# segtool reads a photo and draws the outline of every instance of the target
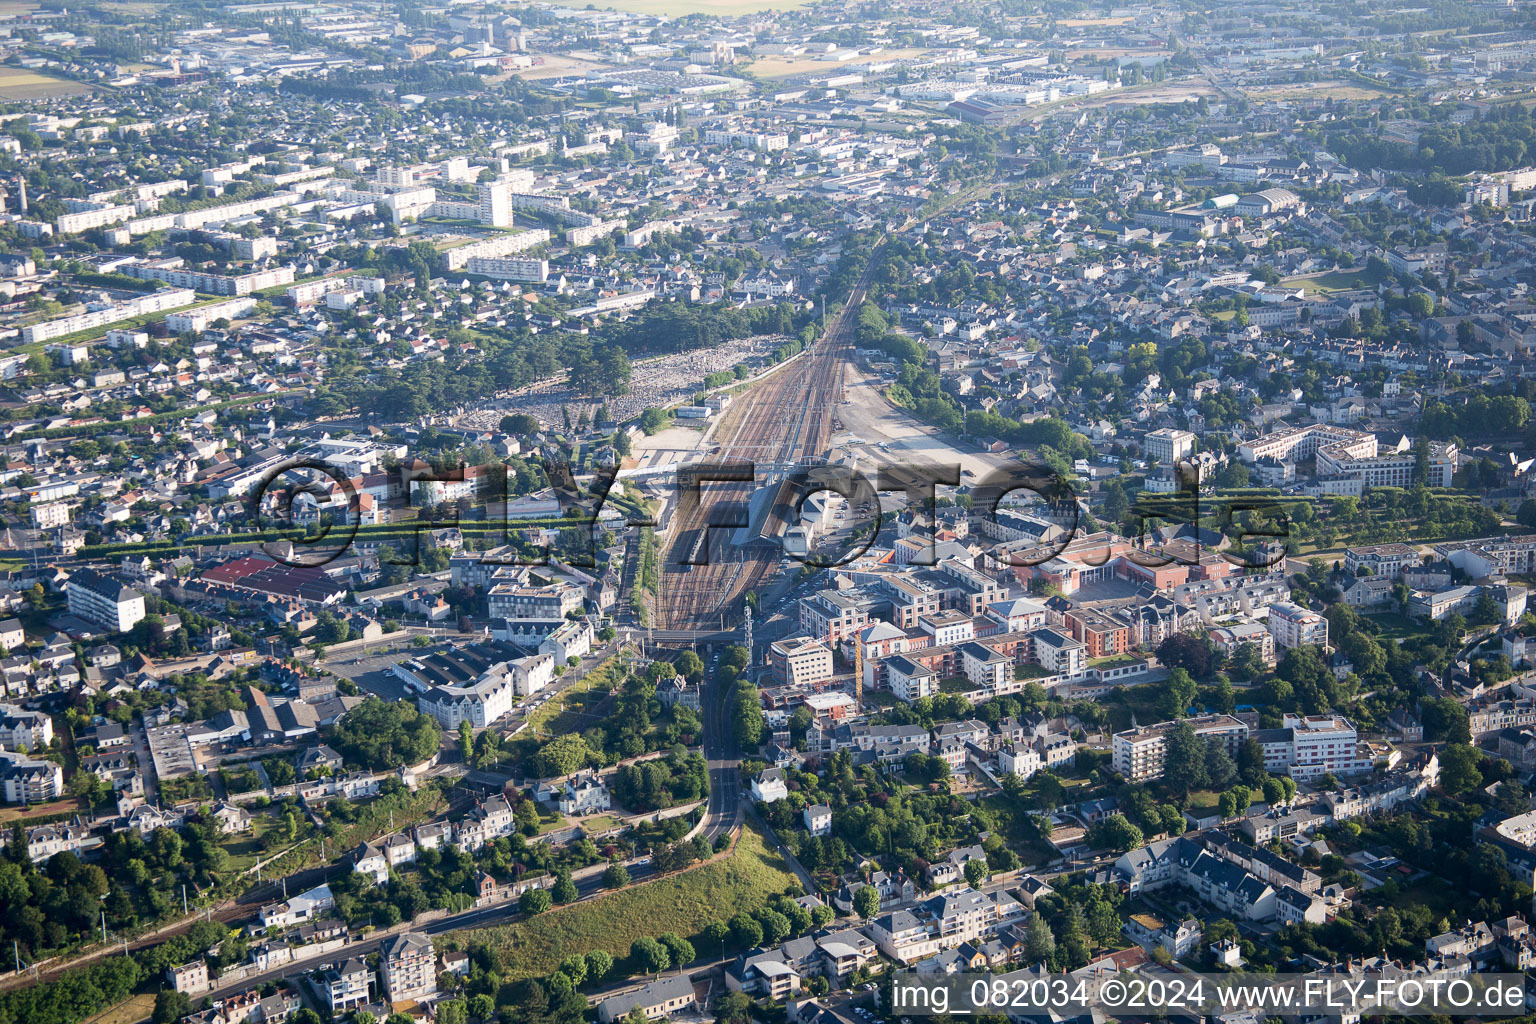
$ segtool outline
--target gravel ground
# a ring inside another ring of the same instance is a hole
[[[616,421],[628,420],[649,407],[664,407],[688,398],[701,390],[704,377],[711,373],[730,370],[744,361],[755,369],[763,365],[766,354],[786,340],[783,336],[765,335],[722,344],[718,347],[660,357],[634,364],[629,394],[606,400]],[[578,395],[563,378],[535,384],[459,416],[455,425],[494,430],[502,417],[512,413],[530,413],[548,427],[563,427],[562,406],[568,407],[574,419],[584,410],[594,416],[604,400],[601,396]]]

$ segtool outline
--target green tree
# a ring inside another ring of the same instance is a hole
[[[613,968],[613,957],[603,949],[589,951],[585,954],[586,966],[586,978],[593,983],[598,982],[606,978]]]
[[[191,1013],[193,1008],[190,998],[187,994],[168,989],[161,989],[156,996],[151,1018],[153,1024],[170,1024],[181,1019]]]
[[[554,902],[561,904],[571,903],[578,899],[579,893],[569,870],[562,870],[557,876],[556,881],[551,891]],[[578,979],[575,984],[581,984]]]
[[[1446,746],[1440,756],[1440,783],[1443,790],[1452,797],[1459,797],[1479,789],[1483,784],[1483,775],[1479,768],[1482,758],[1478,750],[1468,744],[1454,743]]]
[[[603,884],[607,887],[613,889],[619,888],[629,884],[630,875],[622,863],[615,861],[608,866],[603,875]]]
[[[534,416],[527,414],[513,414],[502,417],[499,425],[502,432],[507,434],[528,436],[539,433],[541,429],[540,423]]]
[[[648,936],[641,936],[632,942],[630,952],[631,961],[644,973],[657,976],[671,966],[671,955],[667,948],[655,938]]]
[[[1180,720],[1170,727],[1165,735],[1164,781],[1171,789],[1186,793],[1206,784],[1206,745],[1187,720]]]
[[[588,972],[587,959],[580,954],[573,954],[563,957],[559,971],[571,979],[573,987],[578,987],[585,982]]]
[[[760,923],[744,913],[739,913],[731,918],[729,924],[733,941],[738,947],[751,949],[761,945],[763,938],[763,929]]]
[[[679,968],[683,967],[695,960],[697,955],[693,945],[687,940],[671,932],[664,932],[657,937],[659,942],[666,947],[670,955],[672,965]]]
[[[1098,848],[1105,848],[1122,853],[1140,847],[1143,842],[1143,833],[1122,814],[1117,813],[1098,820],[1090,827],[1088,838],[1091,845]]]
[[[552,899],[549,891],[542,888],[534,888],[525,891],[519,899],[518,907],[520,912],[527,915],[537,915],[549,910],[552,904]]]
[[[1032,916],[1025,933],[1025,962],[1029,965],[1036,965],[1049,962],[1054,955],[1056,947],[1054,935],[1044,914],[1037,912]]]
[[[855,892],[853,899],[853,908],[860,918],[866,921],[872,919],[880,910],[880,898],[878,889],[871,885],[864,885]]]

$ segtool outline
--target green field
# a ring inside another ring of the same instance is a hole
[[[710,921],[728,919],[736,913],[757,909],[770,894],[783,891],[796,880],[782,859],[768,850],[762,835],[748,826],[732,855],[663,879],[500,927],[474,930],[456,936],[464,946],[487,940],[502,949],[510,966],[504,980],[513,981],[531,977],[545,977],[555,972],[564,956],[601,948],[623,961],[634,939],[670,931],[700,942],[696,934]],[[699,946],[701,956],[718,952]]]
[[[1311,292],[1327,293],[1351,290],[1357,287],[1370,287],[1375,281],[1375,275],[1371,274],[1365,266],[1356,268],[1339,270],[1318,274],[1286,278],[1281,281],[1281,287],[1288,288],[1302,287]]]
[[[91,86],[48,73],[19,68],[6,67],[0,69],[0,100],[17,101],[75,95],[90,92]]]
[[[1396,640],[1424,634],[1424,625],[1407,616],[1394,612],[1382,612],[1380,613],[1366,613],[1361,616],[1364,620],[1375,623],[1382,631],[1381,637]]]

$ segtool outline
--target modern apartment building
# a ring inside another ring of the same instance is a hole
[[[1344,560],[1345,571],[1356,576],[1361,568],[1369,569],[1370,575],[1395,580],[1401,576],[1403,569],[1419,565],[1422,560],[1417,551],[1408,545],[1399,543],[1384,544],[1346,549]]]
[[[1165,465],[1172,464],[1194,453],[1197,439],[1196,435],[1190,431],[1173,428],[1161,428],[1150,432],[1143,438],[1142,449],[1145,455]]]
[[[581,588],[572,584],[557,582],[544,585],[494,584],[487,593],[488,610],[490,618],[560,620],[570,613],[580,611],[583,605],[584,595]]]
[[[1254,731],[1253,737],[1264,750],[1265,769],[1273,774],[1288,774],[1299,781],[1327,774],[1345,776],[1371,772],[1374,761],[1368,750],[1362,751],[1356,728],[1345,717],[1334,715],[1305,716],[1285,714],[1281,728]]]
[[[431,940],[422,933],[408,932],[389,939],[381,949],[382,978],[387,999],[392,1003],[429,998],[438,991],[436,968],[436,957]]]
[[[1311,645],[1326,647],[1328,643],[1328,621],[1322,615],[1288,601],[1271,604],[1268,610],[1268,626],[1277,646],[1288,649]]]
[[[1170,721],[1150,726],[1125,730],[1114,735],[1112,742],[1112,764],[1115,770],[1133,782],[1147,781],[1161,777],[1164,769],[1167,733],[1175,723]],[[1249,727],[1235,717],[1216,714],[1186,719],[1198,737],[1223,743],[1229,754],[1235,755],[1239,747],[1249,734]]]
[[[133,628],[145,615],[144,596],[114,577],[88,569],[79,569],[71,575],[65,585],[68,608],[70,612],[111,632],[124,632]]]
[[[833,674],[833,651],[820,641],[807,637],[796,637],[774,642],[769,649],[769,659],[775,678],[785,683],[810,686],[830,678]]]

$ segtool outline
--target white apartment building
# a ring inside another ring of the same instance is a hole
[[[1496,537],[1441,543],[1434,547],[1435,556],[1449,561],[1475,579],[1493,575],[1528,574],[1536,571],[1536,534],[1510,537]]]
[[[88,569],[80,569],[71,575],[65,585],[69,611],[111,632],[124,632],[133,628],[145,615],[144,596],[115,578]]]
[[[19,752],[34,751],[47,747],[55,737],[51,716],[40,712],[26,710],[16,705],[0,704],[0,749]]]
[[[1357,480],[1366,487],[1409,487],[1415,483],[1416,454],[1405,438],[1399,447],[1388,450],[1381,449],[1365,454],[1357,454],[1357,446],[1350,444],[1325,445],[1317,452],[1317,474],[1319,478],[1342,477]],[[1455,444],[1447,442],[1430,442],[1428,446],[1428,475],[1424,485],[1432,487],[1450,487],[1454,473],[1458,451]]]
[[[418,698],[419,710],[436,718],[445,731],[457,730],[460,721],[469,721],[472,727],[477,729],[489,726],[511,711],[516,693],[515,673],[499,666],[469,685],[435,686]]]
[[[937,679],[934,673],[925,667],[901,655],[897,655],[884,660],[881,664],[885,671],[888,685],[894,695],[909,703],[919,698],[930,697],[938,690]]]
[[[30,505],[30,513],[34,526],[40,529],[54,529],[68,524],[70,520],[70,506],[62,502]]]
[[[831,590],[824,590],[799,601],[799,625],[812,636],[827,638],[832,644],[855,635],[869,624],[871,602],[855,594]]]
[[[57,231],[60,235],[77,233],[124,222],[134,217],[138,211],[136,206],[87,204],[93,207],[62,214],[56,220]]]
[[[487,593],[488,612],[491,618],[552,620],[565,618],[568,614],[582,610],[584,598],[583,589],[570,583],[555,582],[546,585],[518,584],[494,584]]]
[[[1161,464],[1170,465],[1193,454],[1198,437],[1190,431],[1173,428],[1161,428],[1147,433],[1143,439],[1142,446],[1143,452],[1147,457],[1155,459]]]
[[[335,1015],[343,1015],[369,1002],[371,973],[360,960],[353,958],[340,965],[321,972],[317,977],[318,987],[325,996],[331,1013]]]
[[[132,263],[121,268],[123,273],[140,279],[161,281],[180,288],[188,288],[208,294],[235,296],[248,295],[252,292],[293,283],[295,276],[293,267],[283,267],[237,275],[227,275],[187,270],[177,267]]]
[[[1328,622],[1324,616],[1287,601],[1271,604],[1268,609],[1268,627],[1278,647],[1289,649],[1304,646],[1315,646],[1326,647],[1328,643]]]
[[[1357,575],[1362,567],[1368,569],[1372,576],[1395,580],[1401,576],[1403,569],[1419,565],[1422,560],[1417,551],[1408,545],[1399,543],[1384,544],[1346,549],[1344,560],[1345,571],[1352,575]]]
[[[395,936],[387,941],[381,951],[381,973],[387,999],[392,1003],[426,999],[438,991],[435,953],[430,938],[421,933],[409,932]]]
[[[539,647],[539,653],[551,656],[557,663],[566,664],[572,658],[583,658],[591,651],[594,633],[591,623],[584,619],[566,621],[544,638]]]
[[[1045,767],[1040,753],[1032,744],[1015,744],[998,752],[998,763],[1000,771],[1004,773],[1018,775],[1021,779],[1026,781]]]
[[[540,228],[500,235],[444,250],[439,254],[443,269],[449,271],[464,269],[470,259],[478,257],[502,257],[526,251],[548,242],[551,236],[548,230]]]
[[[167,328],[178,333],[192,332],[200,333],[206,330],[220,319],[233,320],[245,316],[256,308],[258,300],[248,295],[227,301],[195,309],[169,313],[165,320]]]
[[[921,616],[918,621],[918,627],[932,637],[932,646],[951,646],[972,640],[975,636],[974,622],[969,615],[957,611],[941,611],[937,613]]]
[[[978,642],[969,642],[960,648],[962,672],[974,686],[993,692],[998,691],[1011,676],[1012,662],[1008,657]]]
[[[1112,742],[1112,764],[1115,770],[1131,781],[1138,782],[1160,778],[1163,774],[1166,752],[1166,735],[1175,723],[1165,722],[1150,726],[1125,730],[1114,735]],[[1229,754],[1235,755],[1239,747],[1249,734],[1248,726],[1235,717],[1216,714],[1186,719],[1198,737],[1223,743]]]
[[[1274,774],[1288,774],[1297,780],[1307,780],[1326,774],[1338,776],[1368,773],[1372,770],[1374,760],[1367,749],[1363,752],[1354,725],[1342,716],[1332,715],[1303,716],[1287,713],[1280,729],[1257,730],[1252,737],[1263,747],[1266,770]]]
[[[497,258],[491,257],[472,257],[467,262],[464,268],[468,273],[500,280],[528,283],[543,283],[549,279],[549,262],[544,259]]]
[[[823,643],[808,637],[796,637],[774,642],[769,648],[769,661],[777,678],[788,684],[808,686],[832,677],[834,666],[832,650]]]
[[[546,653],[539,653],[512,662],[514,691],[520,696],[528,696],[541,690],[554,680],[555,657]]]
[[[24,343],[46,341],[83,331],[94,329],[149,313],[161,312],[193,304],[196,300],[196,294],[190,289],[175,288],[157,291],[127,301],[104,304],[93,304],[83,313],[57,318],[21,328],[21,338]]]
[[[1300,462],[1315,459],[1318,478],[1347,478],[1369,487],[1392,486],[1406,487],[1414,483],[1415,453],[1405,437],[1391,450],[1383,451],[1375,435],[1332,424],[1315,423],[1269,434],[1238,446],[1239,457],[1250,465],[1266,459],[1282,462]],[[1449,487],[1459,452],[1453,443],[1429,442],[1429,472],[1426,487]]]
[[[1052,673],[1069,678],[1078,677],[1086,671],[1087,655],[1084,643],[1054,629],[1047,628],[1031,633],[1034,661]]]
[[[0,790],[6,802],[32,804],[56,799],[64,795],[64,780],[61,766],[51,761],[36,760],[25,754],[0,750]]]

